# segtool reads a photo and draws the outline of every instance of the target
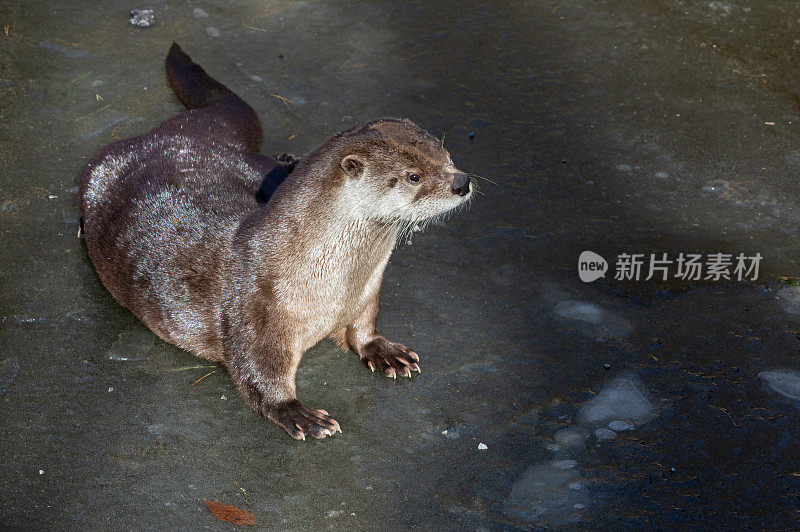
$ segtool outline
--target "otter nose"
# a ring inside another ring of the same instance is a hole
[[[469,177],[465,174],[460,172],[456,172],[454,176],[452,188],[452,192],[460,196],[464,196],[470,192],[470,181]]]

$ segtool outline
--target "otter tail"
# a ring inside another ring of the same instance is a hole
[[[261,122],[253,109],[228,88],[211,77],[183,51],[177,43],[173,43],[166,58],[165,63],[168,80],[173,90],[179,99],[188,109],[197,111],[180,115],[173,121],[166,122],[161,128],[170,130],[174,127],[189,122],[195,123],[199,122],[206,127],[197,129],[208,131],[215,138],[249,152],[256,152],[260,150],[263,137]]]

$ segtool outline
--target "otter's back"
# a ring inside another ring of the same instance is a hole
[[[83,177],[80,195],[87,249],[102,282],[122,305],[127,307],[162,338],[201,356],[216,359],[218,312],[227,250],[234,232],[243,218],[260,207],[255,197],[262,179],[278,164],[273,158],[244,152],[208,139],[160,135],[158,128],[149,134],[115,143],[101,150],[88,165]]]

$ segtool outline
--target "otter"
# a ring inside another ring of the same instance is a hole
[[[86,166],[79,192],[83,231],[88,254],[102,282],[116,300],[162,339],[206,360],[223,363],[249,407],[296,439],[324,438],[342,430],[326,410],[310,408],[296,399],[295,376],[303,352],[329,336],[344,350],[353,350],[365,366],[393,378],[419,372],[419,356],[404,345],[387,340],[375,330],[383,272],[400,235],[468,202],[474,189],[469,177],[456,168],[442,142],[407,119],[384,118],[338,133],[298,163],[289,156],[280,160],[259,153],[264,132],[256,112],[228,88],[211,77],[174,42],[165,60],[168,82],[188,111],[171,118],[144,135],[116,142],[100,150]]]

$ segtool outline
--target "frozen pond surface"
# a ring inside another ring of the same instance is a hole
[[[798,276],[800,133],[796,63],[798,6],[791,2],[410,2],[172,2],[92,4],[71,2],[9,2],[0,7],[0,238],[0,456],[0,527],[71,530],[231,529],[213,518],[201,499],[219,500],[251,511],[267,529],[555,529],[798,528],[800,524],[800,290],[784,281]],[[431,226],[395,251],[384,279],[379,326],[389,339],[406,343],[421,355],[422,374],[394,381],[366,371],[354,355],[323,341],[305,356],[298,375],[299,396],[310,405],[330,411],[344,432],[324,441],[297,442],[248,411],[223,370],[164,344],[115,303],[100,284],[76,235],[78,177],[91,154],[114,139],[140,134],[182,109],[164,80],[163,57],[173,40],[258,110],[266,130],[263,152],[305,154],[335,132],[380,116],[405,116],[441,136],[460,167],[487,177],[471,209]],[[757,282],[729,280],[615,280],[615,259],[623,253],[678,257],[679,253],[763,255]],[[609,260],[611,270],[590,285],[578,280],[577,256],[587,249]],[[129,25],[132,8],[155,10],[151,27]]]

